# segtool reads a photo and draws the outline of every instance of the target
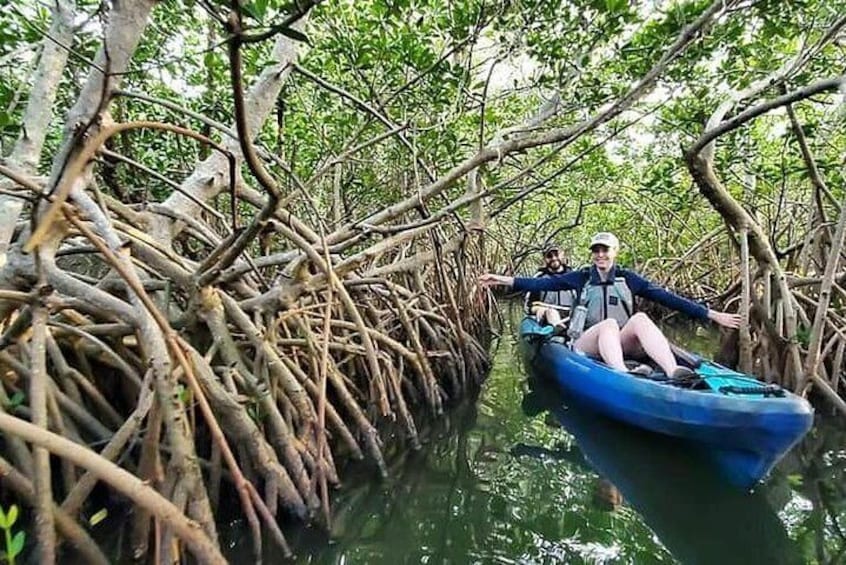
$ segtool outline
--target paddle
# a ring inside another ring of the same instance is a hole
[[[671,343],[671,350],[678,359],[691,366],[696,373],[700,381],[704,382],[710,389],[724,394],[743,395],[784,396],[784,390],[778,385],[764,383],[756,379],[717,364]]]

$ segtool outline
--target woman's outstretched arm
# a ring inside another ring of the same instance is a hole
[[[742,319],[740,315],[726,312],[712,310],[708,309],[708,318],[718,324],[724,327],[735,329],[740,327]]]
[[[627,283],[635,294],[659,303],[667,307],[700,319],[707,318],[722,326],[729,328],[739,328],[741,321],[740,315],[708,309],[705,305],[693,301],[672,292],[633,272],[629,271],[626,276]]]

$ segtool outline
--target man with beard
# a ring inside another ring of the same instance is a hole
[[[554,291],[532,291],[527,293],[524,302],[526,312],[532,315],[540,322],[546,322],[558,334],[565,334],[570,309],[575,298],[573,290],[556,290]],[[543,255],[544,259],[544,264],[535,275],[535,277],[549,277],[570,271],[559,246],[553,243],[549,243],[545,246]]]

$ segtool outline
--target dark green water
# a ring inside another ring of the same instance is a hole
[[[715,564],[843,563],[846,544],[846,433],[823,421],[755,493],[740,493],[723,482],[698,455],[676,441],[629,428],[576,409],[563,407],[557,393],[527,379],[515,344],[503,339],[497,350],[494,367],[477,401],[454,409],[447,418],[428,431],[424,450],[394,458],[389,480],[371,481],[348,471],[343,475],[350,486],[335,494],[332,538],[311,529],[287,533],[300,563],[692,563]]]

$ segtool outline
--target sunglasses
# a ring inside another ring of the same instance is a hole
[[[559,251],[557,250],[550,250],[545,253],[544,256],[547,259],[551,259],[559,256]]]

